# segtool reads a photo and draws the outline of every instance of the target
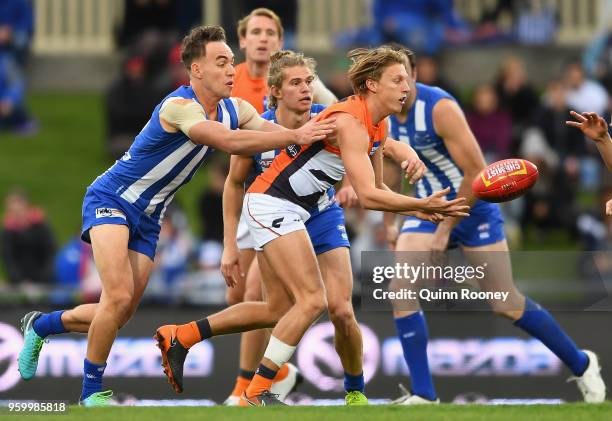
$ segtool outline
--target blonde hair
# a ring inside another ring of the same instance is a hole
[[[283,70],[291,67],[300,66],[306,67],[312,72],[313,76],[316,76],[316,61],[312,58],[304,56],[302,53],[297,53],[290,50],[282,50],[274,53],[271,57],[271,61],[268,79],[268,85],[270,88],[275,87],[281,89],[284,78]],[[277,98],[270,94],[269,97],[269,102],[272,107],[277,107],[278,103]]]
[[[249,14],[238,21],[237,28],[237,33],[239,38],[245,38],[247,31],[247,26],[250,19],[256,16],[263,16],[273,20],[276,25],[279,37],[282,40],[284,31],[280,17],[273,11],[267,8],[257,8],[252,10]]]
[[[395,63],[402,64],[408,68],[409,64],[408,57],[405,51],[395,49],[386,45],[372,49],[360,48],[352,50],[347,55],[353,62],[349,70],[347,75],[351,83],[354,93],[358,95],[364,95],[368,90],[366,83],[369,80],[379,81],[385,68]]]

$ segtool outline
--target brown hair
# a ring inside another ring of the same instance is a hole
[[[312,71],[313,75],[316,75],[316,61],[312,58],[304,56],[302,53],[297,53],[290,50],[282,50],[274,53],[271,57],[271,61],[268,79],[268,87],[274,87],[281,88],[284,77],[283,72],[284,69],[297,66],[302,66],[306,67]],[[273,107],[277,107],[277,98],[270,94],[269,99],[270,105]]]
[[[384,70],[388,66],[395,63],[402,64],[407,67],[409,66],[409,59],[406,53],[385,45],[372,49],[360,48],[350,51],[347,56],[353,61],[347,75],[351,83],[354,93],[358,95],[364,95],[368,90],[366,83],[367,80],[372,80],[379,81]]]
[[[181,48],[181,60],[189,72],[193,62],[201,57],[206,55],[206,45],[211,42],[226,42],[225,30],[216,24],[211,26],[199,26],[192,29],[189,34],[183,38]]]
[[[273,11],[267,8],[257,8],[252,10],[249,14],[238,21],[237,28],[237,33],[239,38],[245,37],[247,32],[247,26],[250,19],[256,16],[263,16],[273,20],[276,25],[278,33],[280,39],[282,39],[284,31],[280,17]]]

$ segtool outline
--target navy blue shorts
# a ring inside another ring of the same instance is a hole
[[[323,211],[309,218],[305,224],[307,231],[310,237],[316,254],[318,255],[339,247],[345,247],[350,248],[350,245],[345,227],[344,212],[340,206],[335,203]]]
[[[82,215],[83,223],[81,233],[82,240],[90,243],[89,230],[94,226],[106,224],[126,225],[129,230],[129,236],[128,249],[138,252],[154,259],[160,231],[159,223],[113,192],[97,186],[88,188],[83,202]]]
[[[504,226],[504,221],[499,206],[496,204],[480,201],[474,205],[470,211],[470,216],[465,218],[458,223],[452,231],[449,242],[449,246],[463,245],[470,247],[477,247],[484,246],[496,243],[505,239]],[[438,225],[431,222],[422,220],[413,216],[407,216],[402,226],[401,233],[434,233]]]

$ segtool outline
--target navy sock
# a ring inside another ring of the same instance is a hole
[[[210,324],[207,318],[196,320],[196,324],[200,333],[201,339],[202,341],[210,338],[213,336],[212,333],[211,329]]]
[[[522,317],[513,323],[532,336],[538,339],[545,345],[560,359],[561,359],[576,376],[582,376],[588,365],[588,358],[586,354],[579,349],[573,341],[562,329],[548,311],[543,308],[538,304],[526,297],[525,308]]]
[[[82,393],[80,399],[81,401],[85,399],[94,393],[102,391],[102,383],[104,371],[106,367],[106,363],[102,364],[95,364],[85,359],[84,362],[84,373],[82,389]]]
[[[365,388],[365,383],[363,373],[356,375],[352,375],[344,371],[344,387],[346,392],[357,391],[363,393]]]
[[[428,333],[423,312],[420,312],[407,316],[395,319],[398,336],[402,346],[405,360],[410,370],[411,382],[411,393],[429,400],[435,400],[437,397],[428,364],[427,351]]]
[[[249,371],[242,369],[240,369],[239,372],[239,376],[245,379],[251,380],[254,377],[255,373],[254,371]]]
[[[269,368],[262,364],[260,364],[256,372],[256,374],[270,380],[273,380],[277,373],[277,370],[272,370],[274,369]]]
[[[33,328],[37,335],[42,338],[45,338],[50,335],[55,334],[59,334],[67,332],[61,320],[61,316],[65,310],[61,310],[40,315],[33,323]]]

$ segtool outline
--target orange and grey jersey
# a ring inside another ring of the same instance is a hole
[[[259,175],[248,190],[249,193],[263,193],[287,200],[303,208],[313,215],[327,208],[333,201],[333,197],[327,194],[328,190],[343,178],[345,171],[339,148],[330,144],[326,140],[306,146],[293,145],[286,148],[276,157],[269,168]],[[366,103],[361,97],[351,96],[345,100],[329,107],[317,115],[316,119],[321,120],[329,117],[337,113],[347,113],[358,119],[367,130],[369,139],[368,154],[372,156],[386,137],[387,125],[384,120],[377,125],[372,123]]]

